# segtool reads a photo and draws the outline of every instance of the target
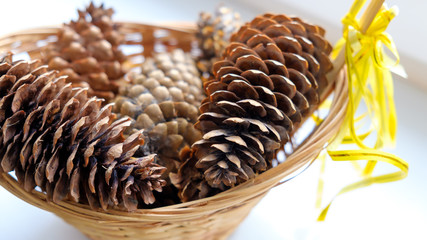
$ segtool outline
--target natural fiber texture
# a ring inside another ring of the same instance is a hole
[[[118,47],[123,43],[124,37],[119,30],[119,25],[112,21],[113,10],[102,5],[97,7],[92,3],[83,11],[78,11],[79,15],[78,20],[65,24],[58,32],[56,41],[46,47],[42,59],[51,69],[59,71],[59,76],[68,75],[67,82],[71,82],[76,87],[87,87],[89,96],[96,96],[107,100],[111,100],[117,92],[120,80],[124,73],[121,63],[125,60],[125,56]]]
[[[175,184],[180,190],[180,197],[184,202],[212,195],[246,181],[271,168],[276,152],[289,141],[292,134],[319,104],[319,96],[325,88],[326,73],[333,67],[328,56],[332,48],[328,41],[323,37],[324,32],[320,27],[306,23],[299,19],[293,19],[283,15],[266,14],[258,17],[245,25],[231,37],[232,43],[226,48],[221,61],[217,61],[213,67],[214,77],[204,84],[208,96],[200,107],[201,113],[196,126],[203,134],[203,139],[195,143],[190,152],[183,156],[188,159],[173,179]]]
[[[47,66],[40,66],[39,60],[12,62],[12,55],[8,55],[0,61],[0,124],[2,132],[0,139],[1,170],[5,172],[15,171],[18,180],[26,191],[31,191],[38,185],[47,195],[47,199],[57,203],[68,198],[76,202],[88,203],[92,209],[105,209],[112,206],[120,206],[129,211],[135,210],[139,203],[151,204],[155,201],[152,191],[161,191],[165,181],[159,178],[165,169],[153,162],[155,155],[137,158],[132,157],[143,141],[141,132],[137,132],[125,140],[122,133],[131,121],[125,118],[113,122],[115,115],[111,113],[111,105],[101,108],[102,100],[95,97],[88,98],[86,89],[74,88],[65,82],[65,77],[56,78],[56,71],[47,71]]]
[[[343,73],[334,81],[336,85],[334,95],[329,114],[322,123],[283,163],[232,189],[209,198],[155,209],[140,210],[130,213],[111,209],[104,212],[93,211],[88,206],[67,201],[63,201],[58,204],[46,201],[46,194],[36,191],[26,192],[12,176],[7,173],[0,173],[0,184],[14,195],[35,206],[54,213],[80,230],[91,239],[177,239],[226,239],[238,225],[249,213],[253,206],[273,187],[286,177],[302,168],[313,161],[325,145],[335,134],[339,129],[344,117],[347,100],[347,83]],[[181,27],[163,27],[129,23],[123,23],[123,28],[129,35],[128,44],[135,45],[144,44],[144,52],[136,52],[130,56],[131,62],[126,62],[126,66],[134,66],[141,63],[139,56],[143,55],[148,56],[154,51],[154,44],[163,46],[165,50],[169,51],[174,48],[179,47],[187,51],[191,50],[194,30]],[[56,34],[57,28],[43,28],[25,31],[0,38],[0,51],[15,50],[15,52],[27,52],[33,58],[40,56],[40,49],[34,44]],[[177,42],[178,45],[171,46],[170,42]],[[22,43],[16,48],[16,42]],[[159,30],[162,34],[154,35]]]

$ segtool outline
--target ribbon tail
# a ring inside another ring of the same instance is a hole
[[[358,189],[369,186],[373,184],[386,183],[396,181],[403,179],[407,176],[408,172],[408,163],[396,156],[392,154],[387,153],[377,150],[348,150],[344,151],[328,151],[329,154],[334,161],[343,161],[366,160],[378,162],[384,162],[392,165],[398,168],[400,170],[395,172],[376,176],[365,177],[363,180],[348,185],[340,190],[334,197],[327,206],[323,209],[318,218],[318,221],[324,221],[332,203],[339,195]]]

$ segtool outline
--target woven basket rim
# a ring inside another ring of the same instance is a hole
[[[57,203],[47,201],[45,194],[37,191],[27,192],[21,186],[9,173],[0,172],[0,185],[19,198],[35,206],[54,213],[58,215],[69,214],[85,218],[89,217],[96,220],[131,221],[160,221],[166,218],[180,220],[213,213],[245,201],[265,194],[273,187],[279,184],[282,179],[311,164],[325,146],[337,133],[344,119],[348,100],[347,93],[348,88],[345,71],[341,70],[334,82],[335,86],[333,91],[334,95],[327,117],[284,162],[246,182],[214,196],[189,202],[151,209],[139,209],[133,212],[127,212],[117,209],[93,210],[87,205],[70,201],[64,201]],[[28,29],[0,36],[0,51],[11,46],[21,37],[29,36],[33,39],[41,39],[56,33],[61,25],[48,26]],[[165,25],[131,22],[118,22],[128,31],[138,30],[142,31],[160,29],[191,34],[195,32],[195,25],[190,23],[181,27],[174,24]]]

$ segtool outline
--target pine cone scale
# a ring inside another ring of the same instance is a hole
[[[276,153],[289,139],[295,128],[319,102],[319,94],[324,88],[325,73],[330,70],[331,65],[328,56],[331,50],[330,45],[323,37],[324,32],[317,27],[306,23],[298,19],[294,20],[284,15],[275,15],[267,14],[256,18],[242,27],[231,38],[232,43],[225,48],[222,59],[212,66],[213,78],[204,83],[208,96],[200,107],[201,113],[196,126],[203,134],[203,140],[195,143],[192,148],[193,154],[186,155],[193,160],[187,160],[178,172],[178,176],[189,170],[183,169],[193,167],[200,171],[196,178],[177,181],[182,199],[187,200],[206,196],[239,184],[272,167],[273,159]],[[205,189],[202,195],[201,188]]]
[[[124,54],[117,48],[124,42],[122,34],[119,30],[118,25],[112,22],[111,17],[112,13],[112,9],[105,9],[103,5],[96,7],[93,4],[84,11],[79,11],[79,17],[76,21],[72,21],[64,26],[57,34],[58,40],[46,47],[43,62],[49,65],[49,69],[58,70],[60,76],[68,75],[67,82],[71,82],[74,87],[88,87],[89,96],[97,96],[109,100],[113,99],[118,89],[115,82],[124,76],[124,71],[121,65],[125,59]]]
[[[200,132],[194,128],[193,124],[197,121],[199,104],[203,97],[202,88],[202,83],[191,56],[180,50],[175,50],[170,53],[158,53],[147,59],[141,66],[142,74],[131,73],[127,76],[130,84],[126,84],[122,86],[115,101],[114,111],[122,116],[128,116],[134,121],[126,134],[131,134],[136,131],[144,130],[146,144],[141,148],[133,148],[137,154],[155,152],[159,155],[158,163],[169,169],[163,174],[167,179],[170,172],[174,172],[181,163],[179,157],[181,150],[190,145],[201,138]],[[141,175],[162,174],[153,168],[151,172],[138,171]],[[146,193],[147,203],[152,202],[154,196]],[[160,189],[158,183],[154,182],[148,188]]]
[[[119,204],[128,210],[134,210],[136,205],[147,200],[140,199],[135,191],[140,191],[134,184],[156,184],[156,189],[144,187],[145,191],[160,191],[166,182],[159,177],[165,168],[153,163],[155,156],[144,159],[145,163],[142,167],[139,161],[129,162],[134,152],[133,148],[142,143],[141,133],[135,136],[124,145],[123,131],[131,122],[126,118],[113,123],[114,116],[111,112],[111,104],[100,110],[100,101],[95,98],[87,98],[87,89],[72,88],[70,84],[65,84],[64,78],[56,78],[54,72],[46,72],[35,62],[25,63],[19,62],[11,63],[11,56],[3,59],[9,63],[0,65],[10,67],[2,73],[1,80],[10,82],[3,85],[0,106],[3,116],[0,122],[1,130],[0,152],[4,153],[0,159],[2,171],[7,172],[15,170],[18,182],[22,184],[25,190],[31,191],[36,185],[46,192],[48,200],[58,202],[69,197],[75,201],[87,202],[94,208],[100,207],[104,209]],[[139,174],[140,168],[148,170],[152,168],[155,176]],[[112,177],[106,181],[104,176],[108,168]],[[13,77],[6,77],[10,74],[18,74]],[[130,200],[135,204],[127,204]],[[123,154],[123,150],[129,151]],[[151,197],[149,202],[153,201]]]

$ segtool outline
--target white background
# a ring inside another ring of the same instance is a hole
[[[241,239],[402,239],[427,239],[425,229],[427,225],[427,163],[425,157],[427,149],[427,108],[427,87],[424,71],[427,65],[427,21],[423,13],[427,8],[427,1],[418,0],[388,1],[389,5],[396,4],[400,7],[400,15],[392,21],[389,31],[393,36],[402,57],[402,64],[407,68],[409,79],[395,79],[395,98],[399,124],[398,124],[397,147],[391,151],[410,163],[410,172],[407,178],[399,182],[377,185],[346,194],[336,200],[330,210],[326,222],[320,223],[315,221],[318,211],[314,208],[319,166],[318,162],[295,179],[272,190],[253,210],[249,216],[229,239]],[[0,238],[9,240],[40,239],[87,239],[82,234],[55,216],[27,204],[0,188]],[[257,15],[266,11],[278,13],[293,14],[320,24],[328,30],[328,39],[334,42],[340,36],[340,19],[348,10],[352,1],[314,0],[302,0],[298,1],[284,0],[241,1],[229,1],[227,5],[240,12],[244,20],[249,20]],[[88,1],[55,1],[51,0],[23,1],[2,1],[0,35],[27,28],[46,25],[60,24],[76,17],[76,8],[82,8]],[[200,10],[212,11],[219,1],[124,1],[106,1],[107,6],[113,6],[116,10],[115,20],[146,22],[196,21]],[[345,185],[357,180],[354,170],[347,164],[328,161],[326,173],[325,203]],[[381,165],[379,171],[395,170]]]

